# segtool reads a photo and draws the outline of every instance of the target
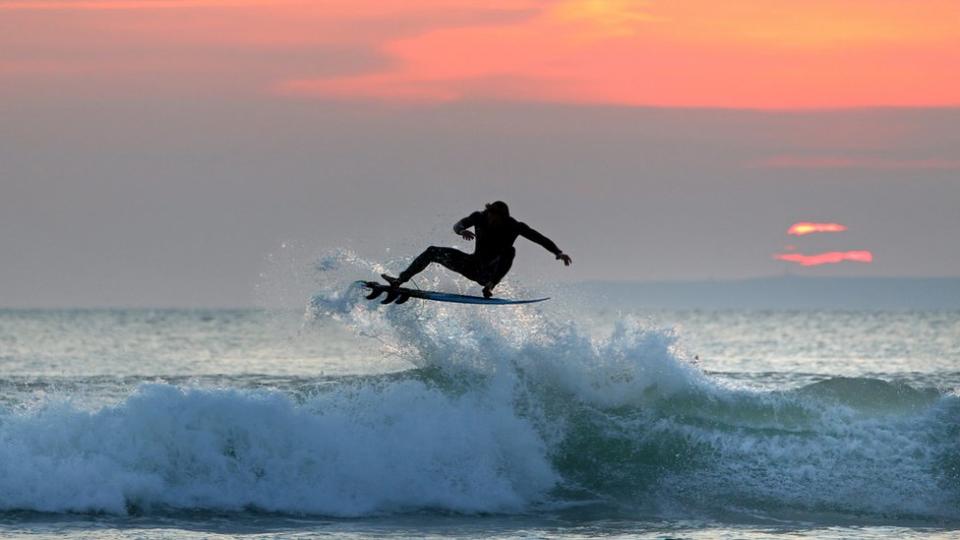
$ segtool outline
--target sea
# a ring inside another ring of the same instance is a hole
[[[469,306],[418,301],[386,306],[367,300],[349,278],[372,268],[338,272],[329,260],[314,269],[321,275],[296,305],[250,309],[0,309],[0,536],[36,538],[778,538],[960,538],[960,311],[722,310],[607,309],[593,298],[557,288],[549,302],[520,306]],[[530,296],[540,291],[508,281],[499,292],[505,296]]]

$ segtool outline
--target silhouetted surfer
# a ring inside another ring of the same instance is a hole
[[[562,252],[554,242],[532,228],[510,216],[507,204],[500,200],[486,205],[485,211],[474,212],[454,225],[454,231],[468,241],[476,238],[476,248],[472,255],[453,248],[431,246],[421,254],[397,278],[382,273],[383,278],[393,287],[401,285],[423,270],[431,263],[438,263],[482,285],[484,297],[491,298],[493,289],[510,270],[515,254],[514,243],[518,236],[522,236],[542,246],[553,254],[567,266],[571,265],[572,259]],[[474,228],[475,233],[469,231],[470,226]]]

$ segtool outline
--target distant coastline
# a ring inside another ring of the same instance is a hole
[[[953,310],[960,309],[960,278],[799,277],[795,276],[776,277],[735,280],[641,282],[637,281],[589,281],[576,284],[575,289],[588,293],[612,308],[717,309],[888,309],[902,310],[921,309]]]
[[[862,277],[814,277],[778,276],[773,277],[721,280],[632,281],[597,280],[561,282],[537,291],[553,296],[556,300],[571,294],[591,308],[621,310],[646,309],[734,309],[807,310],[827,309],[836,310],[960,310],[960,277],[916,278]],[[45,303],[4,305],[0,299],[0,311],[106,311],[113,310],[198,311],[301,310],[297,305],[257,305],[253,302],[224,305],[170,302],[147,304],[136,302],[125,304],[55,304]],[[305,292],[304,303],[310,298]]]

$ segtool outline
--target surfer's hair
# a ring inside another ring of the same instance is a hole
[[[509,209],[506,203],[502,201],[495,201],[495,202],[486,204],[486,209],[491,213],[496,215],[505,216],[509,216]]]

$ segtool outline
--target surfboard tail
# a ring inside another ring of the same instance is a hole
[[[386,296],[381,302],[381,304],[388,304],[392,303],[400,297],[400,293],[397,289],[391,288],[386,291]]]

